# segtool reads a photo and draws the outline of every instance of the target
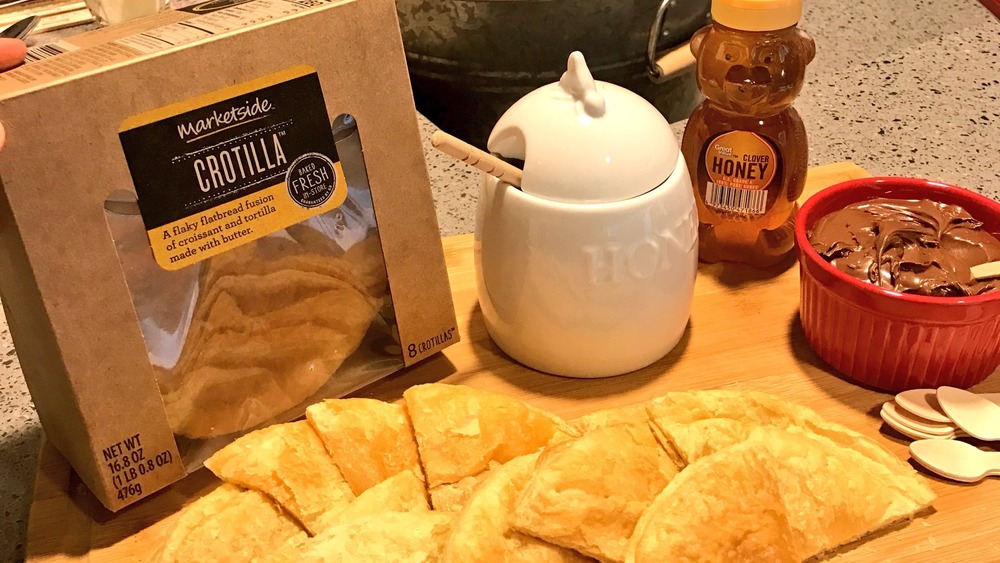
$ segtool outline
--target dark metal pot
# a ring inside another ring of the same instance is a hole
[[[595,78],[630,88],[654,104],[669,121],[685,120],[700,100],[692,69],[676,74],[660,84],[652,80],[646,49],[661,0],[396,0],[417,109],[438,127],[483,148],[489,133],[501,114],[528,91],[558,80],[565,69],[568,56],[574,49],[583,52]],[[692,34],[709,21],[710,0],[670,0],[666,18],[656,41],[657,52],[665,52],[689,40]]]

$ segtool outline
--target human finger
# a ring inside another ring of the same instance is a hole
[[[25,43],[22,40],[13,38],[0,38],[0,70],[5,70],[16,66],[22,63],[25,57],[27,48]]]

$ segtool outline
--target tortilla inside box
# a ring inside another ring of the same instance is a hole
[[[28,64],[0,76],[0,117],[7,130],[8,144],[0,153],[0,293],[22,368],[46,434],[105,505],[114,511],[158,490],[201,465],[205,458],[244,432],[300,416],[312,401],[343,395],[424,358],[457,341],[458,334],[393,0],[253,0],[246,2],[211,2],[88,33],[30,51]]]

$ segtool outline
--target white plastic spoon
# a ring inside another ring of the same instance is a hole
[[[889,413],[883,404],[880,415],[885,423],[903,435],[914,440],[948,440],[956,438],[954,432],[942,435],[938,434],[932,435],[913,428],[902,422]]]
[[[899,393],[894,397],[897,405],[906,411],[932,421],[951,424],[951,420],[941,408],[936,396],[937,391],[933,389],[913,389]],[[1000,406],[1000,393],[985,393],[980,396]]]
[[[956,481],[971,483],[977,482],[990,475],[1000,475],[1000,452],[989,452],[983,451],[968,443],[954,440],[920,440],[911,443],[909,449],[911,456],[919,463],[928,469],[940,475]]]
[[[951,423],[951,421],[941,409],[935,396],[937,391],[934,389],[913,389],[899,393],[895,397],[895,402],[901,407],[909,412],[931,421],[942,423]]]
[[[900,408],[893,402],[888,402],[883,405],[882,410],[886,411],[887,415],[894,419],[899,423],[918,431],[933,436],[945,436],[949,434],[953,436],[957,428],[951,424],[945,424],[934,422],[912,414]]]
[[[973,437],[987,441],[1000,441],[1000,406],[976,394],[960,389],[946,386],[938,389],[936,396],[943,410],[957,426]]]

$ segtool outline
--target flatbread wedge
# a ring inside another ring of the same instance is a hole
[[[403,406],[372,399],[351,398],[347,399],[329,399],[306,408],[306,416],[355,494],[359,494],[378,483],[408,469],[416,476],[423,479],[412,427]]]
[[[927,507],[932,498],[913,498],[884,482],[886,467],[852,450],[842,447],[825,438],[797,428],[783,429],[765,427],[755,430],[747,440],[702,458],[688,466],[665,488],[641,518],[629,543],[626,561],[632,563],[669,561],[686,562],[782,562],[801,561],[825,553],[910,517]]]
[[[290,538],[301,533],[300,527],[266,496],[256,491],[242,490],[232,485],[225,484],[185,509],[160,553],[159,563],[188,563],[192,561],[203,563],[227,563],[235,561],[253,561],[263,557],[279,547]]]
[[[556,416],[509,397],[462,386],[442,384],[425,384],[409,388],[404,394],[407,410],[413,425],[420,457],[430,489],[476,475],[487,469],[491,462],[504,463],[515,457],[537,451],[554,439],[567,435],[578,435],[577,431]]]
[[[169,536],[159,552],[157,561],[166,562],[179,561],[178,557],[185,545],[185,539],[192,529],[199,527],[202,523],[213,515],[219,512],[244,490],[240,487],[228,483],[224,483],[218,487],[185,507],[181,512]]]
[[[642,513],[677,473],[677,468],[657,443],[647,423],[613,425],[591,431],[576,439],[546,448],[541,455],[517,502],[513,517],[514,527],[520,531],[606,562],[624,561],[628,540]]]
[[[505,465],[492,461],[487,469],[473,476],[465,477],[454,483],[440,485],[429,490],[431,504],[434,510],[449,512],[457,512],[461,511],[467,500],[481,483],[485,480],[496,470]]]
[[[732,390],[708,390],[704,391],[674,392],[653,399],[648,405],[648,412],[655,432],[668,446],[668,452],[674,454],[682,466],[727,447],[745,440],[753,429],[764,425],[785,428],[807,418],[819,419],[818,415],[807,409],[763,393]]]
[[[320,518],[321,523],[320,528],[324,529],[367,516],[388,512],[397,512],[426,511],[430,510],[423,480],[419,478],[410,470],[404,470],[364,491],[343,511],[329,513]]]
[[[657,438],[681,467],[729,446],[745,441],[757,428],[766,427],[785,429],[797,427],[829,439],[843,447],[851,449],[891,471],[896,476],[894,481],[906,494],[915,498],[932,498],[932,494],[926,484],[911,467],[872,439],[846,427],[826,420],[810,409],[764,393],[729,390],[710,390],[669,393],[652,401],[648,408]]]
[[[395,512],[412,512],[429,511],[423,480],[418,478],[408,469],[368,489],[361,494],[343,511],[329,513],[321,517],[319,528],[325,530],[346,524],[352,521],[377,515]],[[296,563],[305,551],[324,541],[323,532],[315,537],[309,537],[304,533],[287,541],[280,547],[257,563]]]
[[[457,516],[442,558],[442,563],[480,563],[486,561],[498,563],[570,563],[592,561],[574,551],[554,545],[519,532],[510,526],[516,498],[529,478],[538,457],[536,453],[518,457],[491,471],[465,502],[465,506]]]
[[[312,536],[319,531],[322,518],[332,512],[342,512],[356,497],[306,420],[289,423],[273,425],[246,435],[233,442],[206,460],[205,465],[222,480],[265,493],[271,497],[300,522]]]
[[[620,424],[645,424],[649,422],[649,417],[646,403],[640,403],[619,407],[601,410],[590,413],[569,421],[572,426],[584,433],[608,426]]]
[[[397,513],[390,512],[363,517],[328,529],[310,541],[309,547],[301,552],[296,559],[299,563],[426,563],[437,562],[448,538],[454,515],[435,511]]]

